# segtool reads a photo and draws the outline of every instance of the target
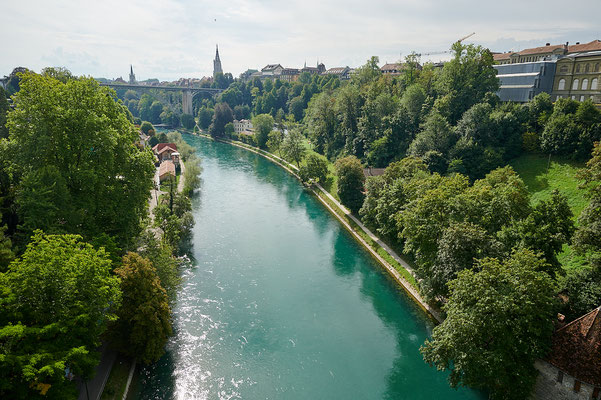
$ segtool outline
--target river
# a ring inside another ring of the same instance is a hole
[[[466,389],[454,390],[448,386],[446,373],[437,371],[423,362],[418,349],[431,332],[434,324],[386,275],[364,249],[360,247],[329,212],[284,170],[254,153],[203,138],[185,135],[186,140],[196,148],[203,164],[202,185],[199,195],[193,199],[194,226],[191,252],[192,264],[183,270],[183,283],[174,310],[174,335],[168,343],[166,354],[156,364],[141,370],[135,397],[144,399],[481,399],[483,395]]]

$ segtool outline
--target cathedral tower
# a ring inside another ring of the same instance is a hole
[[[218,50],[218,46],[216,44],[216,55],[214,61],[213,77],[214,77],[218,74],[216,73],[223,73],[223,72],[220,59]]]
[[[133,67],[131,64],[130,66],[129,83],[131,84],[135,84],[136,82],[136,80],[135,75],[133,71]]]

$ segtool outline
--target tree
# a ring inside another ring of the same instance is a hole
[[[525,399],[529,396],[538,374],[534,366],[535,360],[546,355],[553,330],[553,317],[555,309],[554,284],[548,275],[539,271],[545,269],[544,262],[529,250],[520,250],[503,262],[496,259],[486,259],[479,262],[478,271],[467,269],[458,273],[457,279],[449,283],[451,295],[448,302],[443,308],[447,315],[443,323],[435,328],[431,339],[426,341],[421,350],[425,361],[441,370],[450,370],[449,382],[452,387],[463,386],[489,390],[491,399]]]
[[[140,130],[145,134],[153,136],[155,132],[155,128],[154,127],[151,123],[147,121],[143,121],[141,125],[140,126]]]
[[[475,104],[480,102],[488,92],[496,92],[500,84],[495,70],[492,66],[494,62],[492,55],[488,49],[470,44],[466,45],[457,42],[452,45],[452,50],[455,54],[453,59],[445,64],[441,76],[436,82],[437,90],[442,97],[438,99],[437,103],[440,112],[453,124],[459,120],[465,111]]]
[[[180,121],[182,125],[185,129],[193,129],[195,125],[195,121],[193,116],[185,113],[181,115],[180,120]]]
[[[275,152],[277,151],[279,156],[281,157],[281,149],[282,143],[284,139],[284,136],[282,132],[278,130],[274,130],[269,133],[267,143],[266,142],[267,147],[271,152]]]
[[[6,97],[6,93],[2,87],[0,87],[0,139],[7,138],[8,136],[8,129],[6,126],[7,118],[7,114],[9,109],[8,103]]]
[[[562,250],[563,245],[569,243],[575,230],[573,219],[573,214],[567,202],[567,198],[555,190],[549,200],[539,202],[525,219],[518,220],[507,226],[499,233],[500,240],[505,243],[508,249],[516,246],[528,248],[540,253],[547,263],[545,272],[549,273],[554,278],[556,273],[564,273],[561,264],[556,257]]]
[[[121,278],[121,290],[123,294],[123,303],[117,314],[119,318],[111,328],[111,338],[120,351],[147,364],[157,361],[163,353],[167,338],[172,333],[171,320],[171,314],[166,293],[160,282],[155,269],[149,260],[135,253],[129,252],[123,259],[123,263],[121,267],[115,270],[115,274]]]
[[[5,224],[5,226],[0,226],[0,273],[5,271],[10,263],[14,258],[14,254],[12,250],[12,245],[11,241],[5,234],[7,228]]]
[[[202,171],[201,162],[198,158],[193,155],[185,162],[185,171],[183,175],[184,183],[183,194],[186,196],[190,196],[193,192],[195,190],[199,188],[201,184],[200,176]]]
[[[16,202],[21,223],[19,229],[26,237],[37,228],[50,233],[78,233],[89,239],[103,233],[117,237],[120,244],[130,243],[141,230],[141,220],[146,216],[148,197],[155,169],[150,151],[140,151],[133,145],[138,139],[138,131],[129,120],[126,108],[113,99],[113,90],[101,87],[91,78],[76,79],[63,83],[51,78],[28,73],[23,75],[20,90],[14,97],[15,108],[9,115],[8,125],[10,133],[9,142],[14,167],[23,173],[18,185]]]
[[[577,251],[581,254],[586,256],[593,269],[601,272],[601,142],[596,142],[592,153],[592,157],[587,164],[587,168],[582,171],[581,176],[584,182],[582,186],[586,191],[589,203],[582,212],[579,218],[579,227],[574,237],[574,244]]]
[[[227,103],[220,103],[215,106],[213,117],[209,130],[210,135],[214,137],[223,137],[225,134],[225,125],[228,123],[233,121],[233,114],[231,109]]]
[[[77,79],[69,70],[63,67],[47,67],[42,69],[41,75],[53,78],[58,80],[64,83],[72,79]]]
[[[477,260],[487,257],[496,257],[502,255],[502,245],[492,237],[480,226],[470,223],[452,223],[444,232],[438,243],[438,249],[436,260],[433,265],[431,277],[423,278],[432,290],[430,297],[441,296],[445,297],[449,295],[447,284],[457,277],[457,273],[465,269],[472,269]]]
[[[203,107],[199,109],[198,116],[198,124],[200,128],[205,130],[209,128],[213,114],[214,114],[214,110],[210,109],[206,107]]]
[[[355,156],[347,156],[336,161],[335,165],[336,173],[338,177],[338,195],[341,201],[341,203],[348,207],[354,213],[358,212],[362,205],[364,197],[363,193],[364,187],[365,177],[363,173],[363,168],[360,161]]]
[[[296,163],[300,168],[300,162],[304,156],[306,151],[304,141],[304,137],[298,128],[292,128],[288,133],[288,134],[284,139],[282,145],[282,150],[286,156],[288,158]]]
[[[328,173],[328,164],[326,159],[322,156],[316,155],[318,154],[310,153],[306,159],[306,164],[300,167],[299,175],[304,182],[307,182],[311,180],[314,180],[320,183],[325,183]]]
[[[257,143],[260,148],[265,148],[268,138],[269,133],[273,130],[274,124],[274,120],[272,116],[268,114],[262,114],[255,116],[252,120],[253,127],[255,131],[255,136],[257,140]]]
[[[161,115],[163,111],[163,105],[157,100],[156,100],[151,103],[149,110],[149,120],[153,123],[157,124],[162,122]],[[166,123],[170,123],[170,120],[169,122]]]
[[[21,258],[12,262],[6,274],[0,274],[0,301],[3,310],[0,319],[0,372],[4,378],[0,384],[0,396],[4,398],[33,398],[38,387],[42,390],[48,390],[48,398],[63,398],[72,396],[65,381],[66,368],[84,379],[90,378],[99,358],[95,350],[100,345],[100,336],[105,330],[109,322],[115,319],[115,312],[120,303],[119,280],[111,274],[111,261],[104,250],[97,250],[82,241],[79,235],[46,235],[37,230]]]

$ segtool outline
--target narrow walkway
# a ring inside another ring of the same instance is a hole
[[[180,164],[180,178],[178,184],[177,191],[178,193],[182,193],[183,191],[185,179],[184,180],[185,165],[183,161],[181,161]]]
[[[117,356],[117,353],[107,348],[105,344],[103,347],[98,350],[101,351],[101,358],[100,362],[95,369],[93,378],[87,382],[80,382],[78,385],[79,393],[78,400],[96,400],[100,399],[109,376],[114,362]]]

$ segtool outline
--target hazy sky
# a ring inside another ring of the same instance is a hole
[[[421,53],[448,50],[451,43],[472,32],[477,32],[465,43],[478,43],[496,51],[516,50],[550,43],[585,42],[601,38],[601,0],[506,0],[502,1],[474,0],[304,0],[300,1],[250,0],[122,0],[80,1],[52,0],[3,0],[0,5],[0,75],[8,75],[15,66],[24,66],[37,71],[46,66],[64,66],[77,75],[113,78],[121,76],[126,79],[132,63],[138,79],[157,78],[164,80],[211,75],[216,42],[218,43],[224,71],[238,75],[248,68],[259,69],[269,63],[279,63],[286,67],[300,67],[306,61],[309,66],[323,61],[327,67],[361,65],[372,55],[379,55],[381,63],[394,62],[414,50]],[[445,58],[445,54],[430,57],[435,61]]]

